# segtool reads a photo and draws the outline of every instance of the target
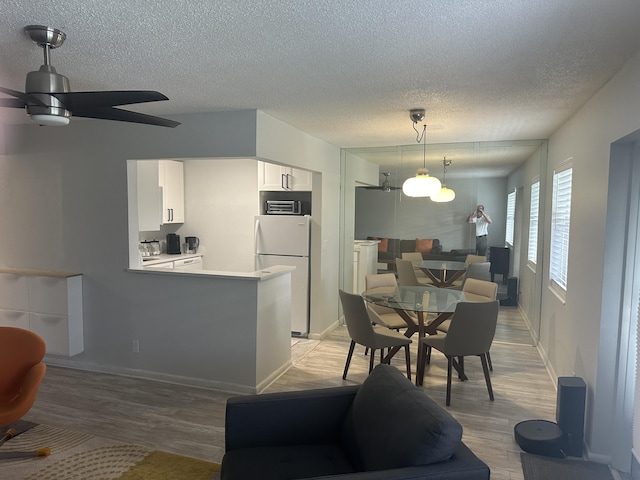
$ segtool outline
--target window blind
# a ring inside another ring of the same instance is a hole
[[[505,240],[508,245],[513,246],[514,242],[514,219],[515,215],[516,195],[516,191],[508,193],[507,204],[506,227],[506,233]]]
[[[551,242],[550,255],[550,279],[553,285],[558,286],[562,291],[567,291],[567,278],[570,220],[572,176],[572,167],[566,169],[554,172],[553,179],[552,214]]]
[[[530,208],[529,227],[528,250],[528,261],[535,266],[537,263],[538,223],[539,215],[539,196],[540,182],[539,180],[531,184],[530,194]]]

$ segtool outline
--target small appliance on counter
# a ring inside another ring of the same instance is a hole
[[[156,240],[150,241],[144,241],[140,242],[139,247],[140,255],[145,258],[152,257],[156,257],[160,255],[161,251],[160,242]]]
[[[180,236],[174,233],[170,233],[166,235],[167,250],[167,254],[181,254]]]
[[[193,254],[197,253],[197,250],[199,246],[199,238],[194,236],[189,236],[185,237],[185,253],[189,254]]]

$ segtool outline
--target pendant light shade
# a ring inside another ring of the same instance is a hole
[[[446,186],[445,182],[446,177],[447,167],[451,165],[451,160],[447,160],[444,156],[443,165],[443,181],[440,189],[430,197],[432,201],[440,203],[449,202],[455,199],[455,192],[451,189]]]
[[[445,184],[442,184],[442,188],[434,195],[430,197],[432,201],[440,203],[449,202],[455,199],[455,192],[451,189],[447,188]]]
[[[416,173],[416,176],[408,179],[403,183],[402,189],[404,194],[411,197],[429,197],[439,191],[441,187],[441,183],[437,178],[429,176],[427,168],[419,168]]]
[[[410,111],[410,117],[414,123],[413,127],[417,134],[418,144],[422,139],[423,147],[423,167],[418,169],[415,176],[407,179],[403,184],[402,190],[405,195],[412,197],[429,197],[437,193],[441,188],[441,183],[437,178],[429,176],[429,172],[426,168],[426,123],[423,127],[422,137],[420,137],[418,131],[415,126],[417,122],[424,118],[424,110],[420,109],[415,109]]]

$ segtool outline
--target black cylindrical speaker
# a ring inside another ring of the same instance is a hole
[[[556,419],[558,424],[564,435],[565,454],[570,456],[581,457],[583,453],[583,445],[586,389],[586,385],[582,378],[578,377],[559,377],[558,381],[556,415]]]

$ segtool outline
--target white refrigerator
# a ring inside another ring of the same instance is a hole
[[[291,328],[292,336],[307,337],[309,330],[309,306],[310,302],[309,273],[310,233],[311,216],[281,215],[260,215],[255,217],[254,233],[255,237],[255,269],[259,270],[276,265],[284,265],[296,267],[291,276],[292,292],[291,317]]]

